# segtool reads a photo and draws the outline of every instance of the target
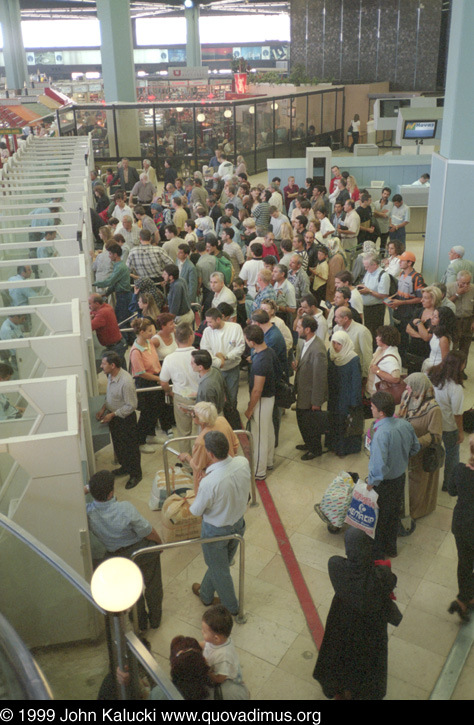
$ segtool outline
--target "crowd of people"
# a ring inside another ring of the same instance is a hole
[[[362,451],[365,419],[371,419],[368,489],[376,488],[380,513],[370,558],[366,542],[355,541],[366,553],[354,565],[335,563],[333,581],[344,588],[345,566],[351,581],[363,569],[377,597],[371,605],[383,628],[396,617],[385,598],[392,585],[370,569],[369,562],[397,556],[397,539],[407,469],[410,515],[415,521],[436,509],[443,448],[446,456],[442,489],[461,492],[468,475],[459,463],[459,446],[462,441],[463,383],[474,323],[474,263],[466,260],[463,246],[452,247],[441,281],[427,286],[405,239],[410,212],[399,195],[386,188],[375,203],[350,175],[334,167],[330,190],[307,181],[300,190],[291,176],[285,187],[277,177],[266,187],[251,186],[244,170],[236,176],[217,150],[212,174],[182,181],[170,164],[163,194],[159,195],[148,164],[137,182],[125,159],[116,178],[123,187],[106,206],[98,181],[93,190],[101,204],[99,234],[104,247],[93,261],[97,292],[89,297],[92,325],[103,348],[100,364],[108,379],[106,400],[97,417],[109,426],[119,467],[113,474],[128,476],[128,490],[141,483],[140,457],[174,434],[181,438],[201,430],[196,443],[182,441],[180,459],[193,476],[196,499],[190,511],[203,517],[203,538],[243,532],[250,474],[247,460],[238,455],[233,422],[240,409],[253,439],[255,480],[265,480],[273,468],[282,415],[288,410],[287,393],[293,391],[303,462],[328,454],[341,458]],[[228,565],[235,551],[213,544],[203,546],[208,572],[192,590],[206,606],[213,604],[215,592],[232,615],[238,608]],[[459,533],[460,593],[451,608],[465,618],[472,603],[473,548],[468,535]],[[326,687],[329,693],[358,697],[357,686],[339,682]],[[366,590],[348,597],[359,612],[366,606]],[[223,470],[233,484],[232,493],[222,491]],[[136,200],[141,184],[149,193]],[[129,363],[124,355],[130,345]],[[377,686],[370,696],[379,697]]]

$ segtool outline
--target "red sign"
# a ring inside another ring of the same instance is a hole
[[[237,94],[245,94],[247,89],[247,73],[234,73],[235,90]]]

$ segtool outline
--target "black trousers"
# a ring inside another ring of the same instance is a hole
[[[469,538],[459,535],[455,535],[455,539],[458,553],[458,565],[457,569],[458,587],[458,599],[466,605],[474,598],[474,545],[472,541],[472,536]]]
[[[374,559],[384,559],[386,555],[389,557],[397,554],[397,536],[403,500],[405,481],[405,473],[398,478],[382,480],[375,490],[378,494],[379,515],[374,540]]]
[[[377,328],[383,326],[385,314],[386,305],[382,303],[383,304],[369,305],[364,305],[364,325],[368,328],[372,335],[373,341],[373,349],[375,352],[376,346],[376,332]]]
[[[304,442],[307,447],[308,451],[317,455],[321,455],[322,451],[321,436],[323,432],[323,422],[326,418],[326,414],[321,411],[314,411],[310,409],[301,409],[297,408],[297,421],[300,432]]]
[[[138,624],[139,628],[143,630],[147,628],[149,622],[151,626],[156,628],[161,624],[162,612],[163,591],[161,569],[161,553],[152,553],[140,556],[135,560],[143,575],[145,588],[144,595],[141,595],[137,603]],[[112,553],[108,553],[107,558],[118,556],[131,558],[132,554],[139,549],[154,545],[154,543],[148,539],[144,539],[132,545],[119,550]]]
[[[135,411],[125,418],[113,417],[109,424],[109,428],[115,454],[120,466],[125,470],[133,477],[141,477],[142,473],[141,468],[137,424],[137,417]]]

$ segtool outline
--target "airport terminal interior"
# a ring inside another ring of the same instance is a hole
[[[103,618],[105,607],[91,590],[94,557],[83,490],[93,472],[118,468],[108,429],[96,420],[109,384],[101,366],[103,348],[91,326],[88,298],[95,292],[93,261],[105,241],[97,230],[113,216],[92,191],[97,177],[111,203],[135,168],[137,181],[145,158],[156,174],[151,197],[143,202],[162,245],[160,225],[173,223],[169,171],[210,193],[244,169],[250,188],[270,189],[276,177],[285,188],[291,176],[299,187],[329,186],[336,167],[378,202],[384,188],[401,195],[410,212],[404,242],[427,286],[442,281],[453,247],[462,246],[474,270],[469,190],[474,180],[474,149],[470,127],[474,105],[474,61],[468,29],[474,22],[473,0],[397,0],[389,5],[380,0],[317,0],[202,2],[119,0],[5,0],[0,9],[2,44],[0,59],[0,372],[9,364],[12,374],[0,376],[0,535],[1,558],[0,624],[6,648],[0,658],[7,699],[95,700],[109,671],[129,658],[132,686],[117,685],[116,700],[136,697],[137,663],[169,699],[182,699],[170,680],[170,641],[179,634],[202,640],[203,603],[191,591],[207,570],[198,538],[160,553],[164,596],[161,625],[144,632],[126,615]],[[334,594],[327,560],[343,555],[346,526],[334,532],[314,510],[340,472],[356,472],[362,481],[369,475],[369,451],[339,456],[330,449],[312,459],[304,454],[295,405],[283,410],[274,461],[265,477],[253,475],[244,541],[229,569],[240,604],[231,636],[252,701],[326,701],[323,688],[312,676]],[[390,562],[398,581],[394,593],[402,618],[398,626],[388,625],[388,667],[386,700],[471,700],[474,696],[474,621],[447,612],[458,591],[458,554],[451,528],[456,498],[443,489],[440,469],[436,505],[397,540],[398,553]],[[130,488],[122,475],[114,481],[117,500],[131,503],[167,542],[163,512],[149,507],[155,475],[176,464],[176,427],[141,454],[142,481]],[[474,360],[470,354],[465,368],[463,411],[474,408]],[[249,371],[241,366],[237,405],[243,422],[249,403]],[[362,249],[345,241],[345,267],[352,270]],[[15,650],[24,675],[16,681],[6,662]],[[29,679],[37,665],[50,688],[35,690]],[[459,454],[463,464],[470,458],[469,433],[465,431]],[[248,455],[253,437],[241,433],[239,455]],[[192,321],[197,331],[204,309],[197,298]],[[130,318],[121,317],[124,337],[131,343]],[[410,521],[407,484],[402,521]],[[384,257],[377,234],[368,245]],[[225,155],[212,169],[216,148]],[[121,292],[106,299],[114,307]],[[394,324],[387,308],[383,324]],[[119,174],[128,158],[128,177]],[[16,333],[2,335],[8,324]],[[364,420],[364,437],[372,422]]]

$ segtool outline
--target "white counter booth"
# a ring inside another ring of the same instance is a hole
[[[0,383],[0,395],[14,396],[22,401],[25,412],[21,418],[0,422],[0,512],[17,523],[51,549],[85,579],[90,582],[92,567],[84,493],[84,462],[81,442],[84,432],[81,423],[79,387],[77,376],[62,376],[38,380]],[[31,566],[19,554],[19,543],[3,534],[0,538],[0,608],[20,635],[32,646],[87,639],[97,634],[97,620],[92,617],[84,599],[71,587],[58,586],[51,610],[51,587],[56,585],[56,579],[47,567],[38,566],[37,557],[31,557]],[[17,596],[23,589],[25,597]]]
[[[89,309],[87,300],[90,292],[90,269],[83,255],[69,257],[58,257],[50,259],[28,259],[18,260],[13,266],[11,262],[0,261],[0,294],[3,298],[5,307],[11,307],[11,301],[8,290],[18,288],[30,288],[34,290],[35,296],[30,298],[30,304],[45,304],[55,302],[66,302],[78,297],[84,309]],[[23,266],[37,267],[38,278],[32,277],[19,281],[9,281],[8,277],[17,276],[17,266]]]
[[[0,357],[14,369],[12,379],[21,380],[41,379],[61,375],[76,375],[78,379],[81,404],[84,448],[83,455],[87,463],[87,474],[95,472],[95,462],[89,408],[89,399],[98,395],[97,377],[95,371],[94,344],[88,310],[82,308],[77,298],[68,303],[8,308],[0,308],[0,327],[11,314],[27,315],[26,325],[21,325],[23,338],[0,340]]]

